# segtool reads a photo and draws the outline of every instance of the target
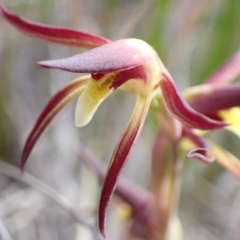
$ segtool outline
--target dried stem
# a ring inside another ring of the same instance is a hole
[[[61,207],[77,222],[90,229],[91,231],[94,235],[95,239],[102,239],[96,231],[95,227],[91,224],[89,222],[85,217],[78,213],[78,211],[74,208],[69,200],[47,185],[41,181],[30,174],[26,172],[22,174],[19,168],[15,167],[14,166],[2,161],[0,161],[0,173],[9,177],[13,178],[29,185],[36,189],[54,201]]]

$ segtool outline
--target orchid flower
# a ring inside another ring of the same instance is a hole
[[[215,119],[222,120],[226,120],[232,124],[228,126],[227,125],[226,130],[230,131],[239,137],[240,137],[240,110],[239,108],[240,104],[240,100],[239,96],[240,92],[240,83],[233,83],[235,84],[213,85],[208,84],[188,89],[186,92],[186,97],[192,107],[210,117]],[[206,133],[200,132],[198,133],[184,127],[183,133],[183,137],[188,139],[198,148],[191,151],[187,154],[187,158],[193,157],[197,159],[206,163],[211,163],[216,159],[224,168],[228,170],[240,180],[240,161],[234,156],[225,149],[210,141],[205,139],[202,135]]]
[[[172,239],[182,239],[181,223],[178,216],[178,202],[181,185],[179,175],[181,175],[182,160],[178,157],[179,151],[178,147],[188,151],[187,158],[194,158],[208,164],[212,163],[215,160],[231,173],[240,181],[240,161],[232,154],[225,149],[221,147],[209,140],[203,137],[207,131],[203,131],[191,129],[179,122],[166,112],[165,108],[162,104],[162,100],[159,96],[153,106],[155,111],[161,123],[161,129],[155,140],[152,152],[152,162],[151,177],[153,197],[158,214],[161,218],[160,230],[164,239],[172,225],[174,229],[170,230],[170,234],[178,232]],[[227,121],[232,124],[225,128],[240,137],[240,83],[228,84],[240,75],[240,49],[235,54],[218,69],[201,85],[192,87],[184,91],[183,95],[192,108],[213,119]],[[171,146],[172,155],[166,154],[168,146]],[[174,219],[177,220],[174,226]]]
[[[63,59],[42,61],[37,64],[46,68],[53,68],[76,73],[84,73],[88,75],[79,78],[70,82],[58,92],[49,102],[41,113],[28,137],[23,150],[21,162],[21,168],[23,168],[32,149],[42,133],[64,106],[73,99],[79,96],[76,108],[75,121],[76,126],[80,127],[84,126],[90,122],[100,104],[112,93],[118,89],[126,91],[132,94],[136,95],[136,103],[130,119],[116,147],[109,165],[101,193],[99,211],[99,227],[103,236],[105,236],[105,225],[106,211],[111,197],[114,191],[119,175],[123,168],[130,152],[139,135],[146,117],[151,102],[157,95],[161,95],[164,103],[169,112],[185,126],[189,128],[194,128],[204,130],[211,130],[221,128],[227,126],[225,122],[212,119],[198,112],[189,106],[179,93],[171,76],[154,49],[147,43],[139,39],[124,39],[113,41],[91,34],[66,28],[55,27],[33,22],[20,17],[8,11],[2,6],[0,6],[0,12],[5,19],[16,28],[25,34],[37,39],[50,43],[74,47],[82,47],[90,50],[78,55]]]
[[[236,79],[240,74],[240,48],[232,56],[209,77],[204,84],[190,88],[184,91],[185,98],[192,107],[199,112],[214,119],[226,121],[232,124],[226,127],[226,130],[230,131],[240,138],[240,97],[240,86],[239,82],[230,84],[230,82]],[[225,149],[212,142],[208,141],[202,137],[203,133],[199,134],[189,129],[184,128],[183,133],[183,137],[189,139],[198,148],[189,152],[186,156],[189,158],[193,157],[206,163],[210,163],[214,161],[214,158],[226,169],[228,170],[240,180],[240,161]]]

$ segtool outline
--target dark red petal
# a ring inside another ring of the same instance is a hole
[[[157,226],[156,220],[152,211],[151,206],[152,208],[151,202],[152,204],[152,197],[151,193],[130,181],[122,177],[119,177],[118,183],[116,186],[115,194],[121,198],[127,203],[131,206],[132,210],[133,217],[143,222],[152,228],[156,228]],[[80,159],[86,164],[90,167],[90,169],[94,171],[102,181],[104,180],[107,172],[107,167],[92,155],[92,153],[83,147],[80,146],[79,153]],[[141,211],[138,210],[141,209]]]
[[[191,107],[195,109],[197,111],[207,115],[215,113],[220,110],[226,109],[237,106],[240,106],[240,83],[232,83],[234,84],[224,85],[203,85],[195,87],[194,87],[191,92],[191,88],[187,90],[186,97],[187,101]]]
[[[125,39],[109,43],[102,46],[83,53],[74,56],[69,58],[63,59],[44,61],[38,63],[40,66],[48,68],[53,68],[79,73],[104,73],[125,70],[141,65],[152,57],[152,55],[146,55],[142,53],[140,48],[135,48],[133,42],[140,42],[140,44],[143,44],[141,40],[133,39]]]
[[[228,125],[228,124],[220,121],[216,121],[209,118],[191,108],[186,102],[180,95],[172,79],[171,79],[165,75],[163,75],[163,77],[160,82],[160,88],[161,88],[164,101],[167,107],[173,115],[177,118],[186,126],[190,128],[195,128],[203,130],[211,130],[215,129],[222,128]]]
[[[186,157],[189,158],[194,158],[201,161],[201,162],[208,163],[208,164],[213,162],[214,161],[214,157],[208,156],[208,152],[210,149],[210,144],[202,137],[197,135],[190,129],[184,128],[182,133],[183,137],[185,137],[189,139],[192,143],[198,147],[198,148],[193,150],[188,153]]]
[[[105,236],[105,225],[106,211],[110,200],[116,186],[117,180],[119,175],[123,168],[129,154],[141,130],[148,111],[151,99],[150,95],[148,98],[138,96],[137,102],[130,120],[125,130],[123,135],[114,152],[105,180],[101,194],[99,210],[99,229],[103,236]]]
[[[45,107],[42,112],[38,118],[25,143],[21,159],[21,169],[23,169],[25,164],[32,149],[39,138],[43,132],[46,128],[65,105],[69,102],[74,98],[80,95],[89,79],[89,76],[85,76],[87,77],[82,77],[71,82],[54,95]]]
[[[110,42],[110,40],[104,38],[99,36],[67,28],[58,27],[46,25],[27,20],[14,14],[10,12],[6,9],[0,4],[0,12],[5,19],[11,24],[19,30],[24,33],[34,38],[45,41],[51,43],[68,46],[88,48],[89,49],[97,47]]]
[[[213,84],[218,84],[227,83],[232,81],[236,79],[240,74],[240,48],[235,54],[218,69],[206,80],[206,83]]]
[[[213,162],[214,161],[214,157],[210,157],[206,156],[207,150],[203,148],[198,148],[196,149],[195,149],[189,152],[186,157],[189,158],[194,158],[204,163],[208,164]]]

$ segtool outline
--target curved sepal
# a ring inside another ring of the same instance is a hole
[[[204,163],[209,164],[213,162],[214,162],[214,157],[209,157],[206,155],[209,150],[209,149],[202,148],[199,148],[195,149],[191,151],[187,154],[186,158],[194,158]]]
[[[6,9],[0,4],[0,12],[5,19],[16,28],[20,31],[34,38],[51,43],[68,46],[75,47],[80,47],[89,49],[97,47],[110,42],[110,40],[104,38],[96,35],[83,32],[67,28],[58,27],[37,23],[18,16],[12,13]]]
[[[125,39],[111,42],[102,46],[88,51],[81,54],[76,55],[69,58],[54,60],[42,61],[38,63],[42,67],[59,69],[72,72],[79,73],[105,73],[124,70],[132,68],[140,65],[154,57],[153,56],[152,53],[148,55],[150,48],[152,52],[152,50],[148,44],[141,40],[137,39]]]
[[[142,221],[146,222],[153,227],[157,227],[155,220],[151,211],[150,210],[150,206],[152,202],[152,197],[151,193],[130,181],[120,176],[116,187],[115,194],[117,195],[130,205],[136,218],[140,218]],[[107,173],[107,166],[106,166],[93,156],[91,152],[90,152],[82,146],[79,147],[78,150],[81,161],[83,161],[103,182]],[[139,214],[139,207],[143,207],[143,214]]]
[[[185,91],[184,91],[183,95],[186,100],[190,106],[199,112],[207,115],[215,113],[220,110],[226,109],[237,106],[240,106],[240,84],[238,81],[237,83],[229,84],[224,84],[214,85],[206,84],[193,87],[190,88]]]
[[[140,205],[144,205],[151,202],[152,200],[152,196],[149,192],[142,188],[138,185],[120,176],[119,181],[116,187],[115,193],[131,206],[132,208],[137,210],[139,206]],[[107,166],[99,161],[91,152],[84,148],[85,147],[80,146],[80,148],[78,148],[79,155],[80,157],[82,162],[88,166],[103,182],[107,173]]]
[[[21,158],[21,169],[23,169],[25,164],[32,149],[39,138],[43,132],[63,107],[74,98],[82,93],[83,90],[90,77],[91,76],[85,76],[72,81],[58,92],[54,95],[45,107],[42,112],[38,118],[25,143]]]
[[[126,162],[128,156],[141,130],[147,114],[152,96],[143,97],[138,95],[136,104],[133,113],[127,126],[115,150],[110,164],[108,170],[103,187],[101,194],[99,210],[99,229],[103,236],[105,236],[105,224],[106,212],[108,205],[117,183],[118,177],[124,166]]]
[[[213,162],[214,161],[214,157],[212,156],[210,156],[209,151],[211,149],[210,145],[207,141],[207,140],[200,136],[196,134],[190,129],[184,128],[182,133],[183,137],[185,137],[193,143],[197,148],[191,151],[187,154],[186,158],[194,158],[204,163],[206,163],[208,164]]]
[[[161,79],[159,84],[162,91],[163,98],[166,105],[170,112],[186,126],[190,128],[195,128],[203,130],[211,130],[215,129],[222,128],[228,125],[229,124],[219,121],[215,121],[200,113],[191,108],[181,96],[176,87],[172,79],[165,75],[164,74],[162,79]]]

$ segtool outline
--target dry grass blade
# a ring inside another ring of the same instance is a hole
[[[13,239],[10,234],[8,230],[2,220],[1,218],[0,221],[0,235],[2,240],[13,240]]]

